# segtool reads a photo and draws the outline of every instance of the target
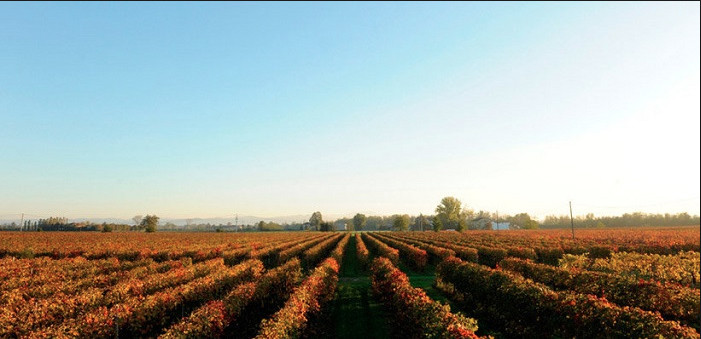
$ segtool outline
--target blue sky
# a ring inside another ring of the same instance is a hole
[[[0,216],[21,213],[75,217],[123,217],[151,213],[164,217],[217,217],[239,214],[266,216],[321,213],[333,215],[431,213],[443,196],[455,196],[472,209],[536,215],[567,214],[567,202],[572,199],[576,214],[614,215],[631,211],[699,213],[699,62],[699,3],[475,3],[0,3],[0,116],[3,126],[0,144]]]

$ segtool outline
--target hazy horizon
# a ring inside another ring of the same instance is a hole
[[[187,225],[188,223],[197,224],[207,223],[218,224],[235,223],[239,225],[253,225],[260,221],[273,222],[281,224],[302,223],[308,222],[313,213],[308,214],[265,216],[243,215],[220,216],[206,217],[183,217],[177,218],[165,216],[159,216],[159,224],[162,225],[172,222],[179,226]],[[104,222],[111,223],[120,223],[133,224],[133,217],[67,217],[68,222],[85,222],[100,223]],[[22,219],[22,214],[17,215],[0,215],[0,224],[10,224],[14,222],[19,225]],[[324,221],[334,221],[342,219],[352,218],[356,213],[343,215],[337,214],[322,214]],[[24,214],[24,220],[32,222],[51,217],[58,217],[55,215],[42,215]],[[368,216],[390,217],[393,215],[382,215],[370,212],[361,211],[357,212]],[[545,216],[537,216],[529,214],[535,220],[539,222],[545,222]],[[587,213],[574,214],[574,219],[586,218]],[[623,215],[595,215],[594,218],[607,217],[621,217]],[[510,214],[499,213],[500,220],[514,215]],[[639,213],[652,214],[639,211],[632,211],[627,214]],[[417,217],[419,214],[408,214],[412,217]],[[559,217],[568,215],[564,213],[556,216]],[[436,215],[434,213],[423,215],[425,216]],[[691,214],[691,218],[699,216]],[[408,213],[398,213],[399,215]],[[135,215],[143,217],[145,215]]]
[[[510,214],[525,212],[541,220],[547,215],[567,215],[572,200],[574,215],[614,216],[632,212],[700,214],[700,39],[699,3],[187,3],[0,3],[0,120],[4,126],[0,151],[0,219],[26,214],[47,217],[130,219],[134,215],[154,214],[166,219],[250,216],[340,215],[432,214],[442,197],[455,196],[468,208]]]

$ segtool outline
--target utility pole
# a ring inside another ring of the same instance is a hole
[[[422,221],[423,217],[421,213],[420,214],[419,218],[420,228],[423,233],[423,226]]]
[[[24,213],[22,213],[21,216],[20,231],[22,231],[24,226]]]
[[[496,212],[496,229],[499,230],[499,220],[498,209]]]
[[[573,240],[575,239],[574,228],[573,216],[572,211],[572,205],[570,200],[569,202],[570,213],[571,219],[571,224],[572,236]]]

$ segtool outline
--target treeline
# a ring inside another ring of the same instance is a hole
[[[591,213],[584,216],[578,216],[574,218],[574,228],[593,228],[616,227],[638,227],[661,226],[679,226],[700,225],[700,217],[697,215],[692,216],[687,213],[669,214],[670,213],[660,214],[649,214],[641,212],[635,212],[633,213],[627,213],[620,216],[610,216],[596,217]],[[566,215],[557,216],[551,215],[546,217],[541,224],[541,228],[554,228],[571,227],[571,217]]]
[[[40,219],[36,221],[29,220],[24,222],[21,226],[16,223],[5,224],[0,226],[0,230],[7,231],[90,231],[98,231],[102,232],[121,231],[133,231],[140,230],[139,226],[135,226],[126,224],[104,223],[76,222],[67,222],[67,218],[58,218],[52,217],[47,219]],[[55,221],[60,219],[60,222]]]
[[[87,221],[83,222],[69,222],[67,218],[63,217],[50,217],[45,219],[31,220],[24,221],[21,226],[14,222],[10,224],[0,225],[0,230],[7,231],[36,231],[40,232],[45,231],[97,231],[101,232],[124,231],[140,231],[153,232],[157,231],[159,218],[155,215],[148,215],[145,217],[139,217],[139,222],[135,225],[108,223],[104,222],[100,224]]]
[[[395,221],[405,215],[379,216],[366,216],[362,214],[358,214],[353,218],[345,218],[337,219],[334,223],[337,229],[341,229],[354,230],[372,231],[393,230]],[[411,217],[406,215],[409,219],[409,229],[416,230],[422,229],[420,223],[423,219],[423,226],[426,230],[431,229],[431,224],[429,219],[423,215],[421,220],[417,217]],[[353,220],[359,217],[365,217],[365,222],[359,227],[357,227],[357,220],[355,225]]]
[[[206,224],[179,226],[170,223],[160,226],[160,230],[175,231],[213,231],[222,232],[291,231],[432,231],[451,230],[461,231],[470,230],[538,229],[571,228],[571,218],[567,215],[556,216],[552,215],[546,216],[543,221],[536,220],[526,213],[511,215],[497,214],[481,210],[477,212],[463,205],[460,200],[453,197],[444,197],[436,208],[434,215],[426,215],[410,216],[406,214],[398,214],[390,216],[369,216],[359,213],[351,218],[341,218],[334,221],[324,221],[321,212],[314,212],[308,222],[288,224],[261,221],[253,225],[216,225]],[[154,232],[159,229],[159,219],[156,215],[134,216],[134,225],[81,222],[68,222],[68,218],[54,217],[32,221],[25,221],[21,226],[14,223],[7,225],[0,225],[0,230],[29,231],[139,231]],[[669,214],[647,214],[640,211],[616,216],[595,217],[592,213],[574,218],[574,228],[689,226],[701,224],[698,215],[691,216],[687,213]]]

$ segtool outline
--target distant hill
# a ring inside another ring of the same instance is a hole
[[[273,222],[281,224],[288,223],[296,223],[308,221],[311,215],[295,215],[287,216],[269,217],[247,216],[238,216],[238,225],[251,225],[259,222],[260,221]],[[232,224],[236,224],[236,217],[216,217],[212,218],[181,218],[177,219],[165,218],[161,219],[161,225],[170,222],[176,225],[181,226],[187,225],[188,223],[193,224],[214,224],[214,225],[231,223]]]
[[[308,221],[311,216],[311,213],[307,214],[293,215],[272,217],[246,216],[239,215],[238,220],[238,225],[252,225],[260,221],[273,222],[280,224],[291,223],[303,223]],[[160,224],[172,223],[178,226],[184,226],[188,224],[210,224],[215,225],[231,223],[233,226],[236,222],[236,218],[233,216],[229,217],[195,218],[160,218]],[[115,218],[69,218],[67,222],[84,222],[88,221],[92,223],[100,224],[104,223],[123,224],[133,224],[133,220],[129,219]],[[344,215],[323,215],[324,220],[332,221],[344,217]],[[0,224],[10,224],[13,222],[19,224],[20,219],[0,219]],[[34,221],[38,218],[28,218],[24,219]]]

